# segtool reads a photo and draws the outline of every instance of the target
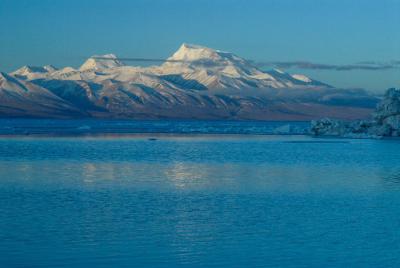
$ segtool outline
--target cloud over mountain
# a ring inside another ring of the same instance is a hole
[[[259,67],[272,67],[288,69],[291,68],[301,69],[322,70],[348,71],[355,70],[363,70],[374,71],[396,69],[400,69],[400,61],[380,62],[370,61],[366,61],[353,64],[345,64],[341,65],[335,64],[326,64],[316,63],[305,61],[290,61],[286,62],[254,62],[255,65]]]

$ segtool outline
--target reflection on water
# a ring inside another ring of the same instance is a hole
[[[200,137],[165,137],[150,142],[147,137],[115,139],[92,138],[32,139],[13,138],[0,140],[0,267],[7,267],[133,267],[258,267],[290,267],[361,266],[365,267],[398,266],[400,262],[398,251],[400,244],[400,195],[399,142],[393,141],[347,140],[343,142],[309,142],[307,137]]]
[[[189,184],[196,184],[203,183],[206,181],[201,178],[205,177],[204,170],[198,170],[198,172],[193,172],[193,169],[181,162],[173,162],[169,168],[165,170],[164,174],[164,178],[171,182],[176,188],[187,188]]]
[[[318,192],[322,191],[337,192],[344,191],[364,192],[395,191],[400,185],[400,172],[391,168],[374,166],[356,167],[349,165],[328,165],[314,166],[310,164],[286,166],[281,164],[268,163],[251,165],[247,163],[205,163],[183,162],[160,163],[116,162],[87,162],[79,163],[75,162],[57,163],[48,160],[36,162],[0,162],[0,169],[1,185],[9,187],[19,187],[37,189],[66,189],[84,189],[82,190],[116,188],[144,190],[175,191],[197,191],[247,193],[270,192]]]

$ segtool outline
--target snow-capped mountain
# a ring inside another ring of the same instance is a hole
[[[0,86],[1,97],[0,102],[1,108],[0,115],[7,116],[38,116],[42,117],[81,116],[123,118],[159,118],[248,119],[305,120],[327,116],[342,118],[358,118],[370,113],[370,108],[377,102],[375,98],[362,91],[349,91],[337,89],[301,74],[290,74],[278,69],[267,71],[260,70],[250,62],[231,53],[196,45],[184,44],[160,66],[138,67],[126,65],[113,54],[93,56],[88,59],[77,69],[70,67],[58,69],[50,65],[42,67],[25,66],[9,74],[2,74]],[[23,89],[28,89],[28,95]],[[15,96],[12,100],[8,96]]]
[[[187,44],[183,44],[158,70],[161,74],[178,74],[182,75],[184,79],[190,79],[195,80],[212,89],[219,88],[230,88],[241,89],[250,87],[253,88],[288,88],[310,86],[316,86],[329,87],[328,85],[315,81],[310,78],[303,76],[302,77],[290,75],[279,70],[274,70],[270,72],[264,72],[253,66],[250,62],[231,53],[212,49],[200,46]]]

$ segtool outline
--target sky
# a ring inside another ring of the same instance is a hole
[[[120,57],[147,58],[167,58],[177,50],[182,43],[192,43],[232,52],[244,58],[259,62],[276,62],[295,63],[302,62],[307,64],[286,64],[284,69],[292,73],[302,73],[337,87],[346,88],[363,88],[376,92],[381,92],[390,87],[400,87],[400,64],[392,65],[396,61],[400,61],[400,0],[197,0],[0,0],[0,71],[10,72],[24,65],[43,65],[50,64],[60,67],[68,66],[77,67],[90,55],[112,53]],[[352,66],[371,62],[390,67],[386,68],[352,68],[341,70],[340,66]],[[261,67],[269,70],[270,65]]]

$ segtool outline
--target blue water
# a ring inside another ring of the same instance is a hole
[[[201,121],[167,120],[161,121],[147,120],[96,120],[92,119],[72,120],[63,120],[45,119],[41,120],[29,119],[0,119],[0,135],[61,135],[65,136],[88,135],[111,135],[115,134],[122,135],[130,134],[155,133],[172,134],[176,133],[183,134],[258,134],[262,135],[269,134],[303,134],[307,133],[310,126],[310,122],[300,122],[276,121],[272,122],[258,121]]]
[[[400,142],[396,140],[371,140],[319,139],[303,136],[240,135],[160,135],[145,134],[132,136],[94,137],[63,137],[3,136],[0,140],[0,267],[344,267],[399,267],[400,261]]]

